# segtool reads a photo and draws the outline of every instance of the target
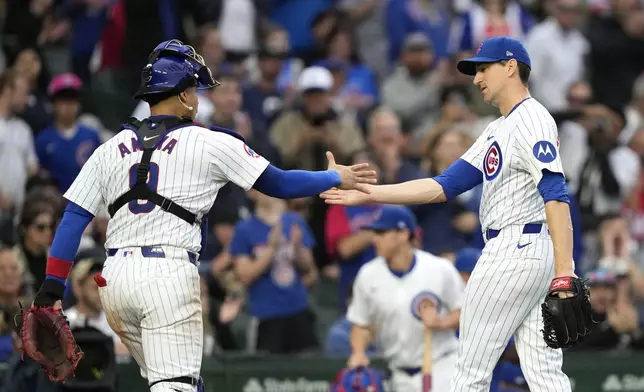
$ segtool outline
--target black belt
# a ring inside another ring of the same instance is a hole
[[[155,258],[166,258],[165,253],[162,248],[158,247],[140,247],[142,257]],[[198,255],[192,252],[186,251],[190,262],[195,265],[197,265]],[[110,248],[108,251],[108,256],[112,257],[118,253],[119,249]],[[123,250],[123,252],[128,252],[127,250]]]
[[[537,234],[541,232],[543,225],[542,223],[532,223],[524,225],[522,232],[524,234]],[[500,234],[501,230],[491,229],[487,229],[485,235],[487,240],[495,238]]]

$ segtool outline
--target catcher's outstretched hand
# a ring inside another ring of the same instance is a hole
[[[339,173],[341,180],[340,189],[349,190],[358,190],[362,192],[369,193],[368,184],[377,184],[377,175],[375,171],[369,167],[369,163],[361,163],[349,166],[341,165],[337,164],[333,155],[330,151],[326,151],[326,155],[328,162],[328,170],[334,170]]]
[[[583,280],[573,276],[568,277],[558,277],[552,280],[549,291],[542,306],[542,312],[544,327],[542,331],[545,342],[549,347],[557,349],[570,347],[582,342],[590,332],[590,328],[593,322],[590,300],[589,289]]]
[[[370,199],[368,193],[362,192],[358,190],[344,190],[336,188],[333,188],[324,192],[319,196],[328,204],[335,204],[351,206],[364,204],[368,204]]]

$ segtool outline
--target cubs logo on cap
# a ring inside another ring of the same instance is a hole
[[[484,157],[483,164],[483,169],[486,180],[490,181],[494,179],[498,175],[501,170],[503,161],[502,154],[500,147],[497,142],[494,142],[489,148]]]
[[[479,46],[474,56],[458,62],[457,68],[461,73],[472,76],[476,75],[476,65],[483,63],[494,63],[514,59],[518,62],[526,65],[531,69],[531,62],[527,50],[519,40],[509,37],[493,37],[482,42]]]

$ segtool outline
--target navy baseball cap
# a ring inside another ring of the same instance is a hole
[[[531,62],[527,50],[519,40],[508,37],[493,37],[482,42],[476,52],[475,56],[458,62],[457,68],[461,73],[472,76],[476,75],[476,64],[483,63],[492,63],[514,59],[518,62],[525,64],[531,69]]]
[[[455,259],[455,267],[459,272],[466,273],[472,273],[473,270],[478,260],[481,255],[481,250],[473,248],[464,248],[457,252]]]
[[[387,205],[380,209],[377,219],[369,225],[364,228],[367,230],[407,230],[414,232],[416,225],[416,220],[411,210],[403,206]]]

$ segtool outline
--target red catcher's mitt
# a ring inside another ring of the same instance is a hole
[[[56,310],[52,307],[48,306],[37,307],[32,305],[29,309],[21,311],[20,318],[17,322],[21,338],[23,355],[25,354],[41,364],[51,381],[62,382],[68,376],[73,374],[83,354],[76,343],[66,318],[61,310]]]

